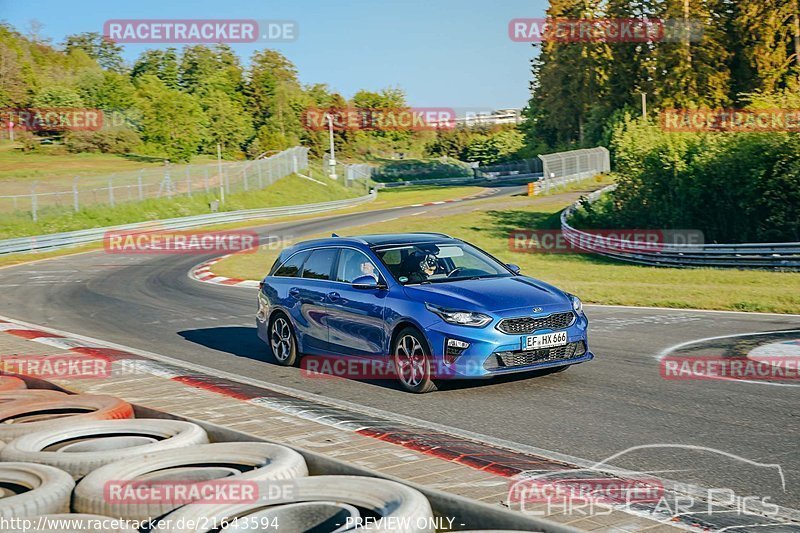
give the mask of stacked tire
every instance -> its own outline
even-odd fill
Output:
[[[228,531],[298,531],[332,532],[350,530],[367,521],[372,529],[405,532],[433,532],[432,508],[423,494],[400,483],[370,477],[348,476],[310,476],[304,457],[289,447],[263,442],[210,442],[206,431],[195,423],[168,419],[135,419],[132,405],[110,395],[71,395],[56,391],[25,389],[23,381],[0,375],[0,518],[30,518],[21,531],[115,531],[130,533],[125,524],[150,523],[153,531],[171,532]],[[250,489],[248,497],[227,501],[197,498],[198,489],[212,485]],[[188,498],[140,498],[141,494],[155,494],[163,486],[187,488]],[[107,525],[114,519],[121,527]]]

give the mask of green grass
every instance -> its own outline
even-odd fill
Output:
[[[0,239],[51,233],[201,214],[210,212],[209,202],[216,199],[216,195],[203,193],[185,197],[150,199],[139,202],[121,203],[113,207],[106,205],[88,206],[76,212],[44,207],[40,210],[38,222],[34,222],[27,213],[0,214]],[[345,188],[341,183],[319,176],[315,177],[327,185],[319,184],[292,174],[261,190],[235,193],[226,195],[224,211],[283,206],[328,201],[358,196],[364,192]]]
[[[127,171],[135,171],[145,168],[156,168],[163,167],[163,161],[159,159],[133,155],[120,155],[93,153],[72,154],[65,152],[63,146],[56,145],[43,147],[37,151],[26,153],[6,141],[0,144],[0,184],[10,182],[44,180],[62,182],[71,185],[75,176],[109,175]],[[191,163],[211,163],[214,159],[208,156],[198,156]]]
[[[509,248],[508,233],[515,229],[549,229],[558,227],[558,212],[570,202],[564,194],[538,198],[511,198],[503,210],[476,211],[466,216],[462,214],[440,217],[423,215],[338,231],[342,235],[407,231],[442,231],[473,243],[504,261],[519,264],[524,273],[544,280],[576,294],[588,303],[786,313],[800,313],[800,273],[711,269],[678,269],[635,266],[584,254],[540,254],[515,252]],[[273,261],[278,251],[260,249],[257,253],[234,256],[216,264],[213,270],[221,275],[247,279],[260,279]]]

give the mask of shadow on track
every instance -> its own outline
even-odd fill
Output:
[[[217,351],[270,364],[277,365],[268,348],[257,336],[256,327],[234,326],[225,326],[220,327],[184,330],[177,333],[186,340]],[[495,377],[491,379],[459,380],[444,380],[440,382],[439,391],[460,390],[501,384],[531,379],[531,385],[536,384],[534,379],[556,373],[554,369],[541,370]],[[351,378],[356,381],[394,390],[402,390],[398,382],[390,379],[361,379]],[[351,379],[332,376],[333,379],[340,379],[346,381]]]
[[[233,355],[270,363],[274,362],[266,346],[257,336],[256,327],[234,326],[219,327],[185,330],[176,332],[186,340],[214,350],[227,353]]]

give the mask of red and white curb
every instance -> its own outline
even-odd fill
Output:
[[[248,280],[237,278],[232,278],[215,274],[211,269],[214,264],[224,259],[229,257],[234,254],[227,254],[204,262],[192,268],[189,274],[190,278],[200,282],[217,284],[221,285],[257,288],[260,283],[256,280]]]
[[[227,254],[204,262],[192,268],[189,273],[189,277],[194,280],[205,283],[209,283],[227,286],[231,286],[251,288],[256,288],[260,285],[258,280],[253,280],[237,278],[232,278],[219,275],[213,272],[212,266],[218,262],[229,257],[234,254]],[[439,205],[459,202],[478,199],[493,194],[498,189],[489,189],[478,194],[462,198],[415,204],[408,206],[399,206],[392,209],[399,209],[411,207],[419,207]]]

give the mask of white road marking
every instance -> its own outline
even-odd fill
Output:
[[[716,336],[687,341],[674,345],[663,350],[655,356],[659,362],[665,357],[673,352],[692,345],[710,341],[732,338],[771,335],[778,333],[800,333],[800,329],[795,330],[784,330],[761,332],[755,332]],[[766,385],[786,387],[800,387],[800,383],[785,383],[761,381],[749,380],[721,377],[708,378],[711,379],[742,383]]]

